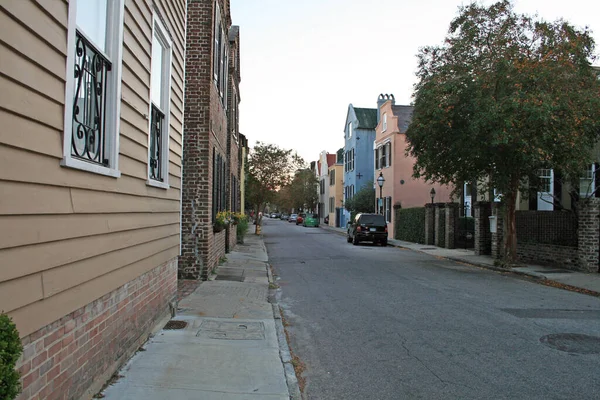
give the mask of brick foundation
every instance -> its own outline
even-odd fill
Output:
[[[38,330],[22,339],[24,352],[17,365],[22,377],[23,391],[17,399],[71,399],[90,398],[99,391],[112,374],[120,368],[147,339],[152,330],[170,315],[170,304],[176,302],[177,290],[177,260],[173,259],[93,302]]]
[[[555,245],[532,243],[526,243],[518,242],[517,249],[517,256],[519,261],[527,263],[528,262],[554,266],[562,268],[566,268],[574,270],[578,270],[578,252],[576,247]]]

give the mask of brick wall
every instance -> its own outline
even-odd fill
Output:
[[[213,170],[212,159],[215,152],[226,158],[227,154],[227,119],[225,111],[213,79],[213,61],[214,8],[217,1],[195,0],[188,0],[187,8],[188,16],[186,36],[186,73],[183,174],[182,183],[182,249],[179,261],[179,277],[190,279],[206,278],[225,253],[225,232],[214,233],[212,228],[213,182]],[[228,30],[230,24],[229,3],[219,0],[223,21]]]
[[[527,263],[528,262],[555,266],[563,268],[574,269],[578,269],[578,251],[576,247],[533,243],[526,243],[518,242],[517,247],[517,256],[519,261]]]
[[[488,202],[477,202],[474,204],[475,226],[475,237],[474,250],[476,255],[487,255],[491,254],[491,238],[489,217],[491,216],[491,204]]]
[[[578,257],[579,261],[579,268],[584,271],[591,272],[599,272],[600,236],[600,198],[590,198],[584,200],[580,206],[579,211],[578,245],[579,251]]]
[[[23,338],[24,351],[18,365],[22,378],[23,392],[17,399],[68,399],[91,398],[104,384],[114,372],[118,370],[147,339],[152,330],[170,315],[169,303],[176,301],[177,289],[177,260],[173,259],[91,303]]]

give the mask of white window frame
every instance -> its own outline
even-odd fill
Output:
[[[589,198],[594,196],[595,189],[596,185],[595,179],[596,165],[593,163],[588,166],[584,172],[584,176],[580,177],[579,192],[579,196],[582,198]]]
[[[155,36],[161,43],[164,49],[162,70],[163,76],[161,80],[162,87],[161,92],[162,99],[161,100],[164,105],[164,110],[160,109],[164,114],[161,143],[161,159],[163,175],[163,181],[154,180],[150,178],[150,150],[152,114],[152,74],[150,78],[150,89],[148,119],[148,149],[147,172],[147,185],[165,189],[169,189],[169,158],[170,126],[171,92],[172,47],[172,41],[167,30],[158,16],[153,12],[152,43]],[[151,49],[150,54],[153,54]]]
[[[383,114],[382,125],[382,132],[385,132],[387,129],[387,113],[385,113]]]
[[[75,65],[76,32],[77,28],[76,20],[77,6],[77,1],[73,0],[68,2],[67,41],[66,74],[64,118],[63,151],[63,157],[59,165],[116,178],[122,176],[118,166],[121,96],[122,62],[124,18],[124,0],[108,1],[107,10],[106,45],[106,56],[111,62],[112,68],[108,76],[105,96],[106,100],[104,132],[105,148],[105,155],[108,160],[108,167],[78,159],[71,155],[71,145],[73,125],[73,101],[75,93],[75,81],[74,77]],[[80,34],[86,36],[83,31],[79,30]]]

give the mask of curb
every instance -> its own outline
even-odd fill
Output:
[[[288,389],[289,398],[293,400],[301,400],[302,398],[301,393],[292,360],[289,343],[288,344],[280,312],[279,306],[276,300],[275,301],[271,303],[273,315],[279,347],[279,354],[283,365],[286,382]],[[265,263],[267,270],[268,280],[269,284],[274,284],[274,281],[271,268],[271,264],[267,261]],[[266,249],[263,241],[262,246]],[[270,293],[274,289],[269,289]],[[276,299],[276,295],[271,298]],[[263,238],[261,234],[261,241]]]

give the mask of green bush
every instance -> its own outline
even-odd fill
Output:
[[[16,326],[8,316],[4,314],[0,314],[0,399],[12,400],[21,392],[20,373],[16,371],[15,366],[23,350]]]
[[[244,238],[248,230],[249,226],[249,221],[248,217],[244,215],[244,216],[240,217],[238,220],[236,227],[237,237],[237,241],[240,245],[244,243]]]
[[[395,230],[394,235],[395,239],[418,243],[425,243],[425,207],[417,207],[413,208],[395,208]]]

